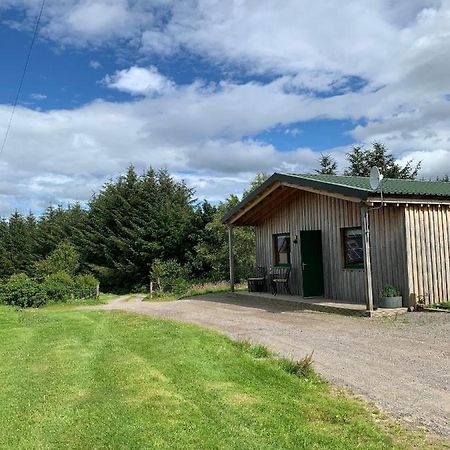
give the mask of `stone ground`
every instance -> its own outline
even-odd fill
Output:
[[[122,297],[98,308],[110,310],[122,310],[192,323],[217,330],[233,338],[263,344],[275,352],[294,359],[299,359],[314,351],[314,366],[323,377],[338,385],[347,387],[354,393],[373,401],[381,410],[406,421],[445,436],[450,437],[450,313],[410,313],[395,317],[374,319],[351,317],[307,311],[301,308],[296,303],[277,300],[240,299],[232,294],[215,294],[170,302],[152,302],[142,301],[142,297]]]

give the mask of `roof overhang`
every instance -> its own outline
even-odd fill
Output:
[[[248,195],[235,207],[228,212],[222,219],[222,223],[230,225],[252,226],[257,225],[273,214],[274,210],[282,204],[285,204],[298,194],[299,190],[337,198],[347,201],[367,204],[370,207],[383,202],[384,205],[418,205],[450,205],[450,198],[446,196],[439,196],[385,195],[375,194],[369,190],[343,184],[333,183],[311,178],[278,173],[274,173],[271,177],[266,180],[263,184]]]
[[[261,186],[253,191],[223,217],[222,222],[231,225],[242,225],[251,226],[256,225],[272,214],[274,208],[278,206],[283,202],[287,202],[297,194],[299,190],[335,197],[345,200],[355,202],[363,202],[367,199],[369,194],[366,190],[342,185],[331,185],[325,182],[286,174],[274,173],[271,177],[266,180]]]

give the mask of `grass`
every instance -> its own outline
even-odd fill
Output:
[[[79,306],[92,306],[96,305],[105,304],[117,297],[119,295],[108,293],[100,293],[99,298],[79,299],[69,300],[63,303],[55,303],[49,302],[39,308],[42,309],[49,309],[57,311],[59,310],[72,309]]]
[[[437,309],[437,308],[441,309],[445,309],[450,310],[450,301],[446,301],[448,302],[444,302],[435,304],[428,305],[427,307]]]
[[[144,301],[154,301],[158,302],[165,301],[173,301],[191,297],[213,293],[219,293],[230,292],[230,287],[229,282],[221,281],[223,282],[212,282],[198,283],[193,285],[185,292],[181,294],[167,293],[163,293],[156,290],[152,299],[148,294],[144,299]],[[247,289],[247,283],[239,283],[235,285],[235,291],[243,290]]]
[[[385,426],[360,402],[343,395],[333,394],[331,388],[316,376],[299,377],[288,374],[277,359],[263,347],[234,342],[220,334],[194,326],[118,312],[46,308],[21,310],[0,306],[0,447],[14,449],[97,449],[150,448],[185,449],[363,449],[427,448],[422,436]]]

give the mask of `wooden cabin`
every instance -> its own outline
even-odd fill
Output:
[[[418,301],[433,303],[450,300],[450,183],[391,179],[385,179],[377,193],[371,190],[368,178],[325,175],[298,175],[275,173],[226,215],[222,221],[229,226],[230,250],[230,276],[233,284],[232,230],[234,226],[253,226],[256,231],[256,264],[270,270],[277,266],[290,266],[290,287],[293,294],[305,297],[319,296],[340,301],[366,304],[369,310],[373,309],[385,283],[400,289],[404,306],[414,305]]]

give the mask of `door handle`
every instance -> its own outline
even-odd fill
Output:
[[[307,267],[307,264],[303,262],[302,262],[301,266],[302,264],[302,269],[304,272],[306,265]]]

